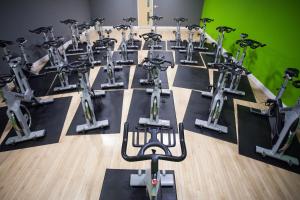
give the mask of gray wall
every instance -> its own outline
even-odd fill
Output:
[[[97,17],[104,17],[105,19],[104,25],[108,26],[117,25],[121,23],[125,23],[121,20],[125,17],[136,17],[137,19],[137,1],[139,0],[90,0],[91,16],[92,20],[93,19]]]
[[[16,41],[14,40],[19,37],[24,37],[28,39],[27,49],[30,57],[30,61],[34,61],[42,57],[47,53],[34,45],[43,42],[42,38],[37,35],[28,32],[28,29],[33,29],[42,26],[47,26],[52,25],[57,36],[63,36],[70,39],[70,33],[69,28],[59,22],[60,19],[73,18],[80,22],[89,21],[90,19],[90,9],[88,0],[13,0],[1,1],[0,14],[0,25],[1,23],[0,39]],[[4,63],[1,58],[0,65],[0,73],[7,72],[8,68],[6,63]],[[19,48],[15,46],[11,51],[14,52],[19,53]],[[0,55],[3,56],[2,51],[1,51]]]
[[[156,15],[163,16],[164,18],[159,24],[159,25],[164,26],[176,26],[176,22],[172,21],[174,17],[184,17],[189,19],[190,20],[186,23],[189,24],[199,24],[199,19],[200,19],[203,6],[204,0],[154,0],[154,5],[158,5],[157,6],[154,10],[154,14]]]

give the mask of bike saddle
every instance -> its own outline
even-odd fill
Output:
[[[29,30],[29,32],[37,34],[46,33],[47,33],[52,30],[53,27],[51,26],[47,26],[49,27],[40,27],[33,30]]]
[[[145,39],[143,40],[148,41],[150,38],[155,41],[160,41],[160,40],[162,37],[162,35],[152,32],[148,32],[150,33],[145,33],[141,35],[139,35],[139,37]]]
[[[184,22],[189,20],[186,18],[180,17],[178,18],[174,18],[173,20],[177,22]]]
[[[248,34],[246,33],[241,33],[240,36],[242,39],[246,39],[248,36]]]
[[[234,31],[237,29],[225,26],[220,26],[215,29],[221,33],[224,32],[229,33]]]
[[[14,75],[8,74],[1,74],[0,77],[0,86],[1,88],[5,86],[9,83],[13,81],[15,77]]]
[[[131,27],[129,25],[121,24],[119,25],[113,26],[113,28],[119,30],[117,31],[122,30],[126,30]]]
[[[11,41],[4,40],[0,40],[0,47],[3,48],[8,46],[9,45],[13,45],[13,42]]]
[[[155,16],[149,16],[148,18],[153,20],[154,21],[159,21],[164,18],[162,16],[158,16],[154,15]]]
[[[77,23],[77,21],[73,19],[68,19],[64,20],[61,20],[60,22],[67,25],[70,24],[72,25],[73,24]]]
[[[285,74],[286,74],[290,77],[296,77],[296,79],[299,75],[299,70],[295,68],[288,68],[285,70]]]
[[[21,37],[19,38],[17,38],[16,41],[18,43],[21,45],[25,44],[27,41],[25,38]]]
[[[292,84],[295,88],[300,88],[300,80],[295,80],[297,81],[293,81]]]
[[[202,21],[204,23],[212,23],[210,22],[214,21],[214,19],[206,18],[201,18],[200,21]]]
[[[132,23],[136,21],[136,18],[132,17],[127,17],[129,18],[124,18],[122,19],[126,22],[131,22]]]
[[[98,23],[103,24],[105,20],[105,18],[96,18],[92,21],[96,22],[100,22]]]
[[[185,27],[189,29],[187,30],[193,30],[193,29],[197,30],[201,27],[200,26],[196,24],[191,24],[193,25],[188,25]]]

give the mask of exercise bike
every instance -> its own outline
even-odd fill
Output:
[[[130,30],[127,42],[127,48],[130,49],[139,49],[139,46],[134,43],[138,42],[140,41],[134,38],[136,35],[137,37],[137,33],[134,33],[133,30],[133,24],[136,20],[137,19],[133,17],[129,17],[127,18],[123,18],[123,21],[127,22],[129,26],[129,30]]]
[[[130,59],[128,59],[128,53],[132,53],[135,51],[131,51],[127,49],[126,34],[126,32],[124,31],[129,30],[127,29],[131,27],[129,25],[125,25],[121,24],[122,25],[113,26],[113,28],[119,30],[117,31],[122,31],[121,34],[122,34],[122,38],[120,46],[121,48],[121,53],[120,51],[121,56],[121,60],[114,61],[119,65],[130,65],[134,63],[134,61]]]
[[[160,16],[149,16],[148,19],[151,19],[153,22],[154,29],[151,30],[151,32],[157,34],[157,23],[164,18]],[[154,48],[157,49],[161,49],[162,47],[163,46],[157,43],[162,41],[155,41],[154,44],[155,45],[152,44],[148,45],[148,46],[150,49],[152,45],[153,45]]]
[[[263,156],[267,156],[286,162],[290,165],[299,165],[299,160],[296,158],[285,154],[285,152],[290,146],[296,134],[297,130],[300,126],[300,97],[294,106],[290,107],[283,107],[282,101],[281,99],[289,82],[292,82],[292,85],[297,88],[300,88],[300,80],[293,80],[299,77],[299,70],[295,68],[287,68],[284,77],[284,81],[275,99],[268,99],[265,105],[270,108],[266,110],[250,109],[250,112],[268,117],[271,130],[271,138],[272,148],[270,149],[265,148],[256,146],[256,152],[262,154]]]
[[[166,89],[161,89],[160,72],[162,71],[166,71],[170,65],[172,69],[174,66],[171,61],[168,61],[162,58],[152,58],[151,60],[147,58],[145,58],[141,64],[151,75],[153,79],[154,88],[152,89],[146,89],[146,93],[151,93],[151,103],[150,114],[150,118],[140,118],[139,120],[139,124],[144,125],[150,125],[157,126],[170,127],[170,121],[168,120],[163,120],[159,118],[160,104],[160,99],[161,95],[170,95],[170,90]]]
[[[109,82],[101,84],[101,88],[104,89],[111,88],[115,88],[124,87],[124,82],[116,82],[115,74],[115,70],[121,70],[124,68],[121,66],[115,66],[113,62],[113,53],[111,49],[111,43],[113,43],[117,42],[117,40],[113,38],[105,38],[100,42],[106,45],[107,51],[106,57],[107,59],[107,64],[104,68],[105,71],[106,69],[107,75],[107,81]]]
[[[208,63],[209,66],[212,66],[216,64],[220,64],[223,52],[223,44],[225,33],[230,33],[236,30],[237,29],[225,26],[220,26],[215,29],[219,32],[217,43],[216,51],[212,53],[207,52],[207,53],[204,54],[213,55],[215,56],[214,62],[212,63]]]
[[[183,49],[186,47],[182,45],[181,34],[181,24],[189,20],[187,18],[179,17],[180,18],[176,18],[172,19],[176,22],[177,26],[176,24],[176,31],[173,31],[173,32],[175,35],[175,40],[174,40],[169,41],[175,43],[175,45],[171,46],[171,49]]]
[[[108,120],[105,120],[97,121],[96,118],[93,101],[92,99],[95,98],[102,96],[105,96],[105,91],[95,91],[91,88],[89,80],[89,76],[90,70],[93,66],[93,64],[89,62],[83,61],[76,61],[74,62],[69,64],[69,67],[71,71],[76,73],[78,76],[79,81],[78,85],[78,89],[82,90],[81,91],[81,105],[83,110],[86,123],[81,125],[77,125],[76,130],[77,133],[82,132],[86,133],[84,132],[91,130],[102,128],[109,126],[109,124]]]
[[[206,18],[201,18],[200,21],[201,22],[203,23],[203,27],[202,25],[201,30],[199,35],[200,35],[199,45],[194,47],[194,49],[199,50],[203,50],[205,51],[209,49],[206,47],[205,46],[206,40],[207,42],[206,33],[207,23],[210,23],[214,21],[214,19]]]
[[[139,36],[141,38],[142,38],[147,42],[149,41],[151,45],[151,48],[150,48],[148,60],[152,60],[154,56],[154,49],[155,41],[160,41],[162,37],[160,34],[156,34],[151,32],[150,33],[146,33]],[[139,80],[140,84],[154,84],[155,71],[153,71],[149,69],[148,71],[147,69],[147,78],[145,79],[141,79]]]
[[[223,108],[224,102],[227,98],[224,94],[224,90],[226,82],[227,82],[232,71],[236,70],[239,66],[237,66],[233,63],[224,63],[222,64],[215,64],[215,66],[219,68],[220,73],[216,88],[215,90],[212,90],[212,93],[207,93],[210,95],[206,95],[206,93],[200,93],[204,96],[208,97],[212,97],[212,99],[209,110],[209,116],[207,121],[199,119],[195,119],[195,125],[200,127],[203,128],[203,127],[209,129],[216,131],[220,133],[228,133],[228,127],[218,124],[219,119],[221,115]],[[244,70],[244,68],[240,68],[240,70]]]
[[[179,50],[180,53],[186,53],[186,59],[184,60],[180,60],[180,63],[183,64],[196,64],[199,62],[194,60],[193,59],[194,47],[193,40],[194,32],[198,30],[199,30],[200,26],[198,25],[190,25],[185,27],[188,28],[189,31],[188,44],[186,48],[186,50]]]
[[[75,52],[66,54],[67,58],[70,56],[80,56],[79,60],[86,60],[87,57],[89,61],[89,62],[93,64],[94,65],[99,65],[101,64],[101,60],[95,60],[94,54],[97,53],[101,53],[98,51],[94,51],[94,46],[91,41],[90,38],[89,33],[88,31],[91,26],[92,25],[84,23],[77,26],[77,28],[82,32],[84,32],[85,39],[86,41],[84,46],[86,46],[86,49],[83,51],[79,52]],[[84,44],[83,42],[82,44]]]
[[[62,42],[63,41],[57,40],[50,40],[52,41],[44,42],[42,46],[42,47],[46,49],[51,49],[53,50],[52,53],[55,58],[56,58],[55,61],[53,68],[55,68],[56,72],[56,75],[52,82],[48,91],[47,94],[53,86],[57,78],[58,77],[60,84],[60,86],[54,87],[53,90],[54,92],[58,92],[63,91],[76,89],[77,88],[76,84],[70,84],[68,75],[69,76],[68,72],[67,67],[66,55],[64,55],[64,56],[59,53],[58,47],[61,46]]]
[[[161,192],[162,187],[175,187],[175,178],[173,174],[168,173],[164,170],[159,170],[159,160],[162,160],[174,162],[181,162],[186,158],[187,154],[184,135],[184,128],[183,123],[179,123],[179,139],[181,150],[180,156],[174,156],[169,148],[176,146],[176,134],[172,128],[151,127],[137,127],[135,132],[132,133],[132,147],[140,148],[136,156],[129,156],[127,153],[128,135],[128,131],[129,125],[127,121],[124,125],[124,129],[122,146],[121,153],[122,157],[127,161],[132,162],[151,160],[151,168],[144,171],[140,170],[139,169],[138,174],[131,174],[130,179],[130,186],[135,187],[146,187],[147,193],[150,200],[158,200]],[[152,153],[146,154],[147,150],[151,148]],[[162,150],[161,154],[156,153],[156,149]],[[140,138],[144,137],[143,141],[140,140]],[[150,134],[150,140],[147,139]]]
[[[243,74],[240,68],[243,68],[243,63],[246,56],[247,48],[248,47],[250,47],[252,49],[257,49],[257,48],[266,46],[266,45],[251,39],[248,39],[244,38],[235,42],[239,45],[239,48],[235,58],[235,64],[239,66],[240,67],[236,69],[238,70],[234,72],[231,77],[229,87],[226,87],[225,90],[226,93],[230,93],[232,94],[244,96],[246,92],[238,90],[239,84]]]
[[[30,140],[33,140],[45,136],[45,129],[41,130],[33,131],[30,130],[32,122],[32,118],[28,109],[25,105],[21,104],[21,102],[29,102],[32,100],[26,98],[24,94],[19,93],[10,91],[8,84],[12,82],[15,78],[15,76],[9,75],[0,75],[0,79],[1,97],[5,102],[7,106],[7,115],[12,126],[16,132],[17,136],[9,137],[4,144],[9,145],[14,144]]]
[[[31,88],[29,84],[28,80],[23,71],[25,65],[27,67],[26,63],[25,62],[22,68],[22,58],[18,56],[13,56],[8,49],[8,45],[12,45],[14,43],[11,41],[0,40],[0,48],[2,48],[4,53],[4,58],[8,64],[14,76],[13,80],[15,84],[15,86],[17,90],[23,97],[26,101],[31,102],[32,105],[38,105],[52,103],[53,99],[50,98],[46,99],[42,99],[34,96],[34,92]]]
[[[80,52],[84,51],[84,49],[79,47],[80,40],[80,36],[78,28],[78,21],[77,21],[73,19],[68,19],[60,21],[60,22],[66,25],[68,25],[71,32],[72,40],[72,48],[68,49],[66,53],[73,53]]]

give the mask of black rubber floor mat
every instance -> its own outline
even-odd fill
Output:
[[[211,98],[203,97],[200,92],[192,91],[187,108],[184,118],[183,122],[186,130],[202,134],[222,140],[233,143],[237,143],[235,120],[234,111],[233,100],[229,98],[224,104],[220,119],[218,124],[228,127],[228,133],[219,133],[219,132],[204,128],[201,128],[195,125],[195,119],[207,120],[209,115],[209,109],[211,101]]]
[[[265,148],[271,148],[270,127],[269,122],[267,117],[254,114],[250,112],[250,108],[248,107],[238,105],[238,111],[237,116],[238,114],[239,151],[240,154],[251,158],[257,160],[291,171],[300,174],[300,166],[289,166],[286,162],[275,159],[267,156],[265,157],[258,153],[256,153],[256,145]],[[285,154],[298,158],[300,161],[300,144],[295,136],[292,144]]]
[[[155,50],[154,52],[153,50],[153,55],[154,59],[156,57],[163,57],[165,60],[170,61],[173,63],[171,64],[176,64],[174,63],[174,59],[173,52],[171,51],[165,51]],[[150,52],[148,50],[148,52],[147,56],[149,57]]]
[[[136,69],[134,74],[132,83],[131,88],[149,88],[153,87],[152,85],[144,84],[140,84],[140,79],[146,79],[147,77],[147,70],[142,67],[141,65],[137,65]],[[167,89],[169,88],[168,81],[167,73],[166,71],[162,71],[160,74],[161,85],[162,89]],[[174,70],[172,69],[167,69],[170,70]]]
[[[36,107],[29,107],[32,117],[32,121],[33,123],[31,129],[32,131],[45,129],[46,133],[45,137],[36,139],[36,140],[27,141],[13,145],[5,145],[5,141],[9,138],[7,137],[15,136],[16,134],[14,130],[11,130],[10,132],[4,140],[0,147],[0,151],[7,151],[32,147],[57,143],[59,142],[60,137],[62,129],[64,124],[71,100],[71,97],[67,97],[63,98],[59,98],[55,99],[54,103]]]
[[[173,49],[170,47],[175,46],[176,42],[174,41],[167,41],[167,50],[174,50],[178,51],[180,49]],[[187,47],[185,46],[187,46],[187,42],[188,41],[184,40],[181,42],[181,46]]]
[[[192,59],[193,61],[197,61],[197,63],[193,64],[185,64],[188,65],[193,65],[200,66],[204,66],[204,65],[201,58],[200,53],[196,51],[194,51],[193,54]],[[181,60],[186,60],[186,53],[180,53],[179,51],[175,51],[175,60],[176,64],[181,64],[180,61]]]
[[[243,91],[245,92],[245,96],[238,95],[227,93],[225,93],[226,96],[247,101],[256,102],[256,99],[253,91],[248,78],[247,76],[243,75],[240,82],[238,89],[238,90]],[[216,71],[215,70],[213,74],[214,78],[214,84],[216,87],[218,80],[219,76],[219,72]],[[229,81],[226,85],[227,85],[228,88],[230,85]]]
[[[208,86],[210,85],[209,80],[209,73],[207,69],[195,67],[186,66],[178,65],[174,81],[173,86],[178,87],[196,90],[206,91],[210,91],[209,90]]]
[[[106,171],[100,196],[100,200],[149,200],[149,198],[145,187],[130,187],[130,174],[136,174],[137,170],[112,169],[106,169]],[[173,187],[162,187],[161,193],[159,194],[158,199],[169,200],[177,200],[176,182]],[[173,170],[166,170],[166,172],[174,174],[174,178],[176,180],[175,175]]]
[[[1,118],[0,123],[0,139],[6,126],[8,121],[8,118],[6,114],[7,108],[5,107],[1,107],[0,110],[0,120]]]
[[[106,52],[104,51],[98,51],[100,52],[95,52],[93,53],[94,57],[94,60],[97,61],[101,61],[101,63],[100,64],[96,64],[94,65],[95,67],[106,64],[106,56],[105,58]],[[75,55],[67,56],[67,59],[68,63],[71,63],[75,61],[85,60],[89,59],[88,58],[86,54],[84,55]]]
[[[134,65],[138,64],[138,51],[133,51],[129,53],[128,54],[128,60],[132,60],[135,62],[132,64],[129,65]],[[121,56],[120,52],[122,51],[115,51],[113,54],[113,60],[115,64],[117,60],[121,60]]]
[[[77,90],[77,88],[70,90],[68,90],[56,92],[53,91],[54,88],[60,86],[60,84],[58,76],[56,77],[56,74],[58,73],[48,73],[43,76],[32,77],[29,79],[29,83],[32,89],[33,91],[34,89],[34,94],[39,97],[40,96],[45,96],[50,88],[53,81],[55,79],[55,81],[50,90],[48,95],[60,93],[68,93],[73,92]],[[78,82],[78,77],[77,75],[73,73],[74,74],[69,75],[69,84],[77,84]]]
[[[215,59],[215,56],[214,55],[210,55],[203,53],[201,53],[201,55],[205,64],[207,68],[215,68],[212,66],[208,65],[208,63],[213,63]],[[224,62],[223,56],[221,59],[221,63]]]
[[[209,48],[207,50],[203,49],[197,49],[198,45],[199,47],[199,42],[193,42],[194,47],[197,47],[195,49],[196,51],[205,52],[211,52],[215,51],[215,49],[213,45],[209,43],[205,43],[204,46],[204,47]]]
[[[127,48],[127,49],[132,50],[141,50],[142,42],[141,40],[135,40],[134,43],[135,46],[138,46],[138,48],[133,48],[135,49],[128,47]],[[118,50],[121,50],[121,45],[119,45]],[[130,43],[126,45],[132,44]]]
[[[124,87],[117,88],[120,89],[128,89],[129,78],[130,66],[123,66],[123,69],[121,70],[116,70],[115,72],[116,82],[124,82]],[[97,90],[101,90],[101,84],[109,82],[107,80],[107,74],[106,70],[102,67],[98,73],[94,83],[93,84],[93,89]]]
[[[148,93],[144,90],[134,90],[133,93],[129,111],[127,119],[127,122],[129,122],[129,131],[134,131],[136,126],[138,125],[139,119],[140,117],[144,117],[149,118],[150,116],[151,93]],[[173,94],[171,91],[171,95],[163,95],[161,96],[160,109],[160,119],[169,120],[171,125],[177,133],[177,122],[175,109],[174,102]]]
[[[158,42],[159,43],[157,44],[162,46],[162,48],[154,48],[157,50],[166,50],[166,41],[162,41]],[[149,48],[150,43],[151,42],[147,41],[144,43],[143,50],[150,50],[150,46]]]
[[[78,125],[85,124],[86,122],[84,116],[83,110],[81,104],[79,106],[74,117],[68,130],[67,135],[92,134],[103,134],[116,133],[120,133],[120,126],[121,122],[122,110],[124,91],[107,91],[105,95],[105,96],[94,99],[94,103],[96,119],[99,120],[106,120],[106,118],[109,122],[109,127],[88,131],[85,133],[76,133],[76,126]]]

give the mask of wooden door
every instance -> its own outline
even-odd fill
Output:
[[[137,0],[138,12],[138,26],[145,27],[152,26],[152,20],[148,20],[150,19],[148,17],[153,15],[153,0]]]

